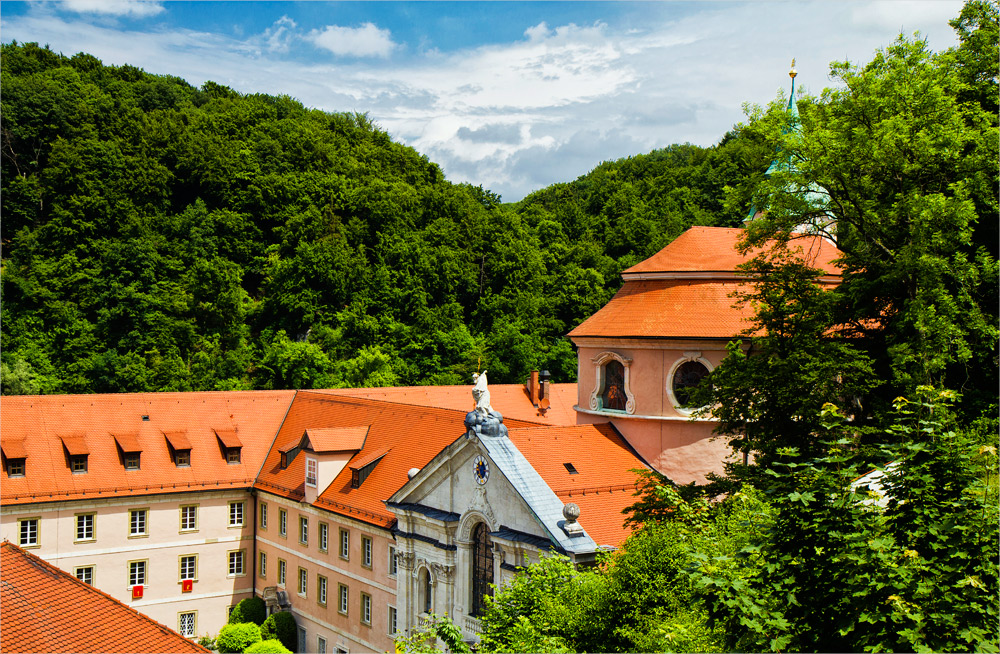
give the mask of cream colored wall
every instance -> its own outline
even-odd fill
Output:
[[[0,528],[3,538],[18,544],[18,520],[25,517],[39,517],[39,546],[28,550],[73,575],[76,567],[94,565],[94,586],[172,629],[178,630],[178,613],[196,611],[196,633],[215,635],[228,619],[227,608],[252,593],[252,499],[246,490],[175,494],[125,498],[113,498],[7,506],[0,513]],[[128,582],[129,561],[147,560],[147,578],[142,599],[133,600]],[[192,554],[198,556],[197,577],[191,593],[183,593],[179,579],[179,556]],[[95,513],[95,539],[83,542],[76,542],[76,514]],[[148,508],[147,537],[129,537],[129,510]],[[180,505],[198,505],[198,522],[196,531],[180,532]],[[228,551],[245,549],[245,576],[228,577]],[[229,501],[245,501],[244,527],[230,529],[229,525]]]
[[[287,566],[286,583],[282,589],[286,591],[298,624],[306,629],[309,652],[316,651],[318,635],[326,639],[329,653],[338,646],[351,652],[366,651],[393,651],[394,645],[388,631],[388,607],[396,605],[396,577],[389,575],[389,548],[396,544],[389,530],[302,503],[258,490],[258,502],[266,502],[268,506],[268,525],[266,529],[257,524],[257,550],[267,555],[267,576],[257,578],[258,595],[265,586],[278,586],[278,559],[284,560]],[[368,593],[372,598],[372,618],[370,626],[361,622],[361,592]],[[349,610],[346,616],[339,613],[339,583],[349,587]],[[362,537],[372,538],[372,568],[366,568],[363,564]],[[305,546],[299,542],[299,516],[306,516],[309,521],[309,542]],[[326,553],[319,549],[319,522],[329,524],[329,544]],[[340,557],[340,532],[342,528],[349,531],[349,556],[346,561]],[[318,575],[326,576],[328,583],[326,606],[318,603]],[[298,568],[307,570],[308,587],[306,597],[298,595]],[[285,537],[279,536],[279,509],[288,511],[288,529]]]

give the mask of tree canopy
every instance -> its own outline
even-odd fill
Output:
[[[618,288],[622,269],[650,255],[691,224],[733,224],[721,206],[722,188],[739,185],[765,159],[761,146],[732,133],[714,148],[680,145],[604,164],[575,181],[546,189],[512,205],[485,188],[445,181],[440,168],[411,148],[400,145],[364,114],[312,111],[288,96],[244,95],[210,81],[198,89],[175,77],[149,74],[132,66],[107,66],[84,52],[68,57],[32,43],[3,45],[2,60],[3,335],[0,374],[4,393],[96,392],[327,387],[465,383],[480,364],[498,382],[521,382],[531,369],[548,368],[556,381],[575,381],[577,361],[565,333],[603,305]]]

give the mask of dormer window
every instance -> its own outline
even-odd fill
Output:
[[[241,452],[242,444],[235,430],[222,430],[216,429],[215,432],[223,452],[225,459],[229,465],[238,464],[241,462]]]
[[[86,474],[88,467],[88,459],[89,451],[84,434],[68,435],[60,436],[67,456],[67,462],[72,473],[75,474]]]
[[[25,476],[26,462],[27,452],[24,446],[24,440],[10,440],[2,443],[2,453],[6,463],[6,469],[8,477],[21,477]]]
[[[137,434],[133,433],[122,433],[113,435],[118,448],[121,454],[121,462],[126,470],[138,470],[140,467],[140,457],[142,449],[139,443]]]
[[[7,471],[8,477],[21,477],[25,476],[25,458],[7,458]]]
[[[189,467],[191,464],[191,452],[192,446],[185,432],[168,432],[163,434],[167,441],[169,449],[176,467]]]
[[[387,448],[375,451],[361,458],[357,461],[351,463],[350,468],[352,474],[351,483],[351,488],[359,488],[371,473],[379,461],[388,453],[389,449]]]

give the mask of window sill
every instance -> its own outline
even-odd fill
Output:
[[[126,538],[131,539],[137,539],[148,538],[150,534],[131,534]]]

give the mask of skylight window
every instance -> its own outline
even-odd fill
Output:
[[[577,470],[572,463],[563,463],[564,467],[565,467],[569,474],[579,474]]]

